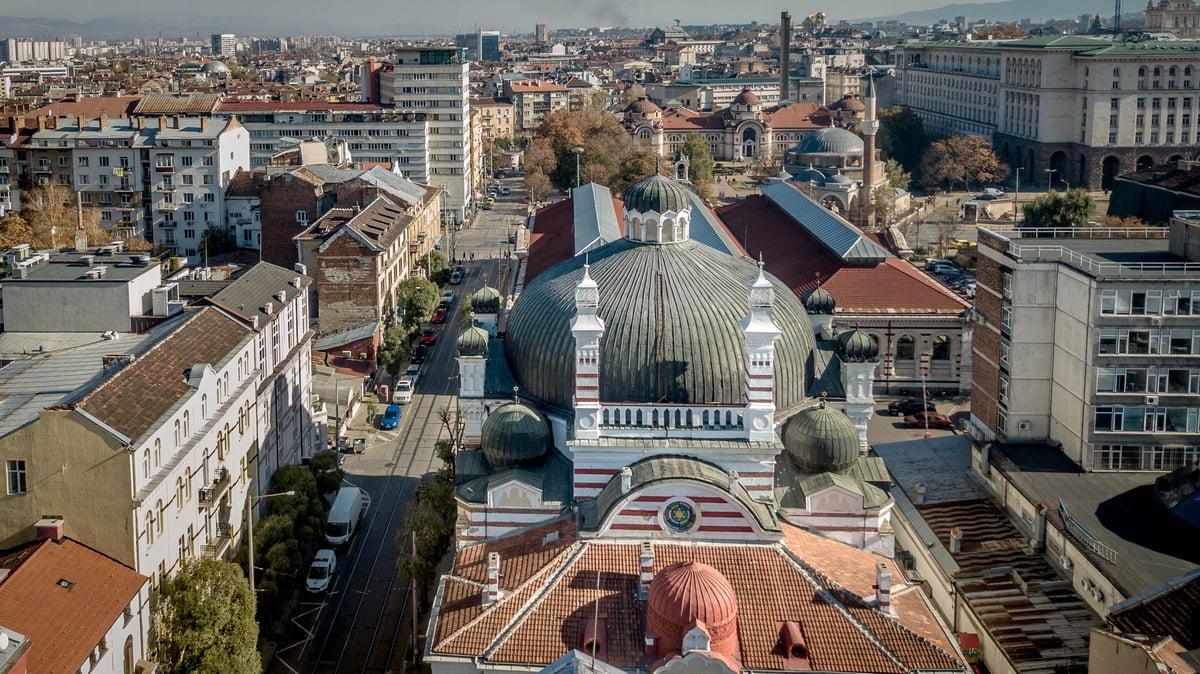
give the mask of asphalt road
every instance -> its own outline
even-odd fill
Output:
[[[438,412],[455,406],[457,379],[454,345],[459,330],[453,320],[437,327],[441,335],[426,360],[411,403],[404,405],[400,426],[395,430],[369,433],[366,452],[359,455],[347,454],[344,466],[347,482],[365,489],[372,500],[349,546],[338,551],[338,568],[334,584],[325,595],[304,597],[292,615],[293,625],[288,638],[278,642],[270,673],[380,673],[405,671],[404,660],[411,656],[413,608],[409,583],[397,572],[397,563],[410,541],[398,541],[398,533],[417,485],[442,465],[433,452],[436,441],[445,435]],[[509,234],[524,223],[527,207],[522,201],[521,177],[504,179],[512,195],[498,199],[494,209],[481,212],[471,225],[451,234],[447,248],[466,268],[463,284],[448,287],[457,293],[451,317],[470,294],[486,283],[498,288],[511,262]]]

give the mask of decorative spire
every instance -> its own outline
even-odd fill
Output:
[[[590,278],[590,264],[585,263],[583,276],[577,285],[576,290],[576,308],[579,313],[595,313],[595,309],[598,308],[599,299],[598,286],[594,279]]]
[[[752,310],[760,308],[770,309],[773,305],[774,293],[774,287],[765,277],[765,270],[761,252],[760,250],[758,265],[758,276],[751,286],[749,297],[750,306]]]

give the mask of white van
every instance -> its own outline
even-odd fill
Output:
[[[340,488],[328,514],[326,528],[326,541],[332,545],[338,546],[347,542],[353,534],[359,521],[369,505],[369,498],[364,490],[353,486],[348,486]]]

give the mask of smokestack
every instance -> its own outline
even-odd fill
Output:
[[[790,102],[790,44],[792,37],[792,26],[790,12],[785,11],[781,13],[780,32],[780,92],[780,103],[785,104]]]
[[[1036,513],[1034,527],[1034,533],[1032,542],[1032,546],[1035,551],[1040,551],[1044,549],[1046,537],[1047,511],[1048,507],[1043,503],[1039,503],[1036,507]]]
[[[484,605],[490,605],[496,603],[499,598],[499,581],[500,559],[499,553],[492,552],[488,554],[487,563],[487,587],[484,599]]]
[[[654,551],[652,543],[646,542],[641,543],[640,562],[639,593],[639,599],[643,600],[648,599],[649,588],[654,576]]]
[[[892,575],[890,570],[885,562],[878,562],[876,570],[876,592],[877,603],[880,610],[889,614],[893,613],[890,600],[890,593],[891,589]]]

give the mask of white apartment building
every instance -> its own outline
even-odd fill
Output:
[[[229,33],[223,33],[221,34],[212,34],[211,39],[211,52],[214,57],[223,58],[236,56],[237,43],[235,34]]]
[[[425,113],[429,126],[429,177],[427,182],[445,191],[444,217],[449,225],[464,222],[468,210],[472,205],[471,180],[471,132],[468,103],[469,91],[469,65],[459,49],[452,47],[399,48],[394,54],[394,62],[386,63],[378,72],[379,102],[403,110]]]
[[[1151,42],[1121,43],[1079,36],[1050,36],[1008,41],[915,43],[896,47],[897,96],[900,103],[916,111],[933,134],[962,133],[988,137],[1001,158],[1028,181],[1049,180],[1053,185],[1109,189],[1116,175],[1179,159],[1194,153],[1200,101],[1200,44],[1189,42]]]
[[[201,242],[206,229],[224,227],[224,189],[238,170],[247,168],[249,161],[249,134],[237,121],[212,120],[206,117],[112,118],[55,118],[27,141],[33,179],[54,180],[79,190],[84,207],[97,209],[103,227],[113,229],[123,238],[145,237],[180,256],[196,259],[203,253]]]

